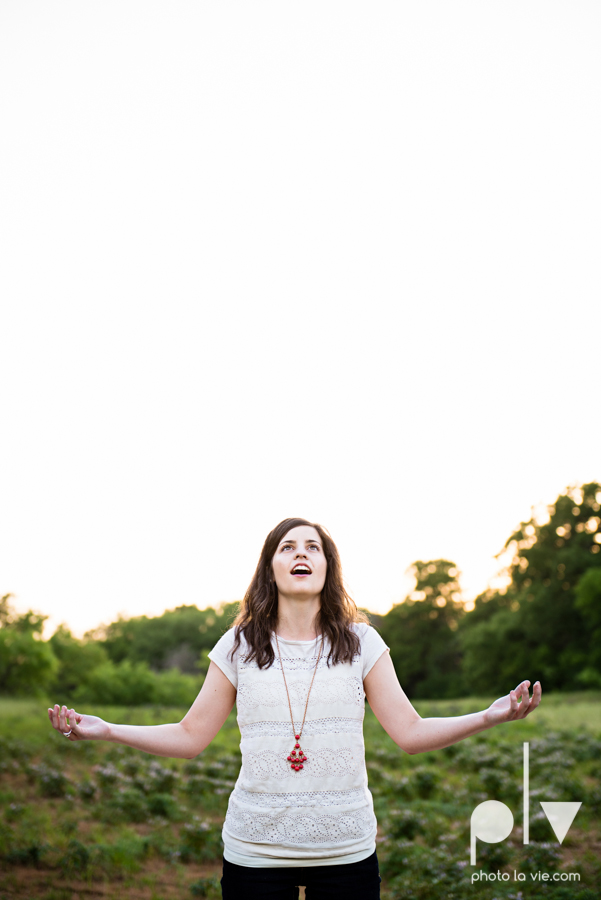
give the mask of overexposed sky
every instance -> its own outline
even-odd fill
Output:
[[[405,570],[414,560],[444,557],[458,563],[467,599],[482,591],[500,567],[494,556],[533,505],[551,503],[567,484],[601,479],[599,376],[601,197],[601,7],[596,2],[308,2],[110,2],[91,4],[6,1],[0,10],[0,220],[3,263],[0,275],[0,593],[14,592],[18,607],[48,613],[47,636],[63,620],[78,634],[118,615],[156,614],[180,604],[212,605],[243,596],[267,532],[284,516],[301,515],[327,526],[339,546],[347,580],[358,604],[383,613],[412,589]]]

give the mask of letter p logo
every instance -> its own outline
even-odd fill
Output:
[[[513,830],[514,820],[511,810],[503,803],[494,799],[480,803],[473,811],[470,822],[470,862],[471,866],[476,866],[476,837],[488,843],[496,843],[505,840]]]

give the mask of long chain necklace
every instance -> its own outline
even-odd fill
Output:
[[[296,771],[303,769],[304,765],[308,760],[301,747],[300,742],[305,721],[309,698],[319,662],[323,650],[325,634],[322,634],[322,640],[320,650],[307,696],[303,718],[301,726],[297,733],[295,728],[290,699],[282,660],[277,633],[275,631],[276,643],[289,706],[293,732],[296,743],[287,760],[290,764],[292,769]]]

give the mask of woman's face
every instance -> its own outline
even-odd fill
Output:
[[[320,594],[325,583],[327,564],[321,539],[316,529],[311,526],[300,525],[290,530],[279,544],[272,560],[272,568],[278,592],[283,595],[300,597]]]

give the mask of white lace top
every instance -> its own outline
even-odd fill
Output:
[[[364,699],[363,680],[388,646],[371,626],[357,623],[354,627],[361,640],[361,652],[349,663],[326,666],[330,643],[326,640],[312,687],[300,744],[308,760],[296,771],[287,759],[296,744],[277,648],[273,639],[275,661],[269,669],[259,669],[256,661],[246,663],[247,646],[243,640],[232,662],[228,657],[235,639],[232,627],[208,654],[237,689],[237,719],[241,734],[242,769],[230,798],[223,828],[224,855],[227,861],[248,866],[312,866],[354,862],[369,857],[375,850],[376,822],[371,794],[368,789],[363,737]],[[301,726],[305,704],[321,643],[321,636],[312,641],[279,641],[296,730]]]

